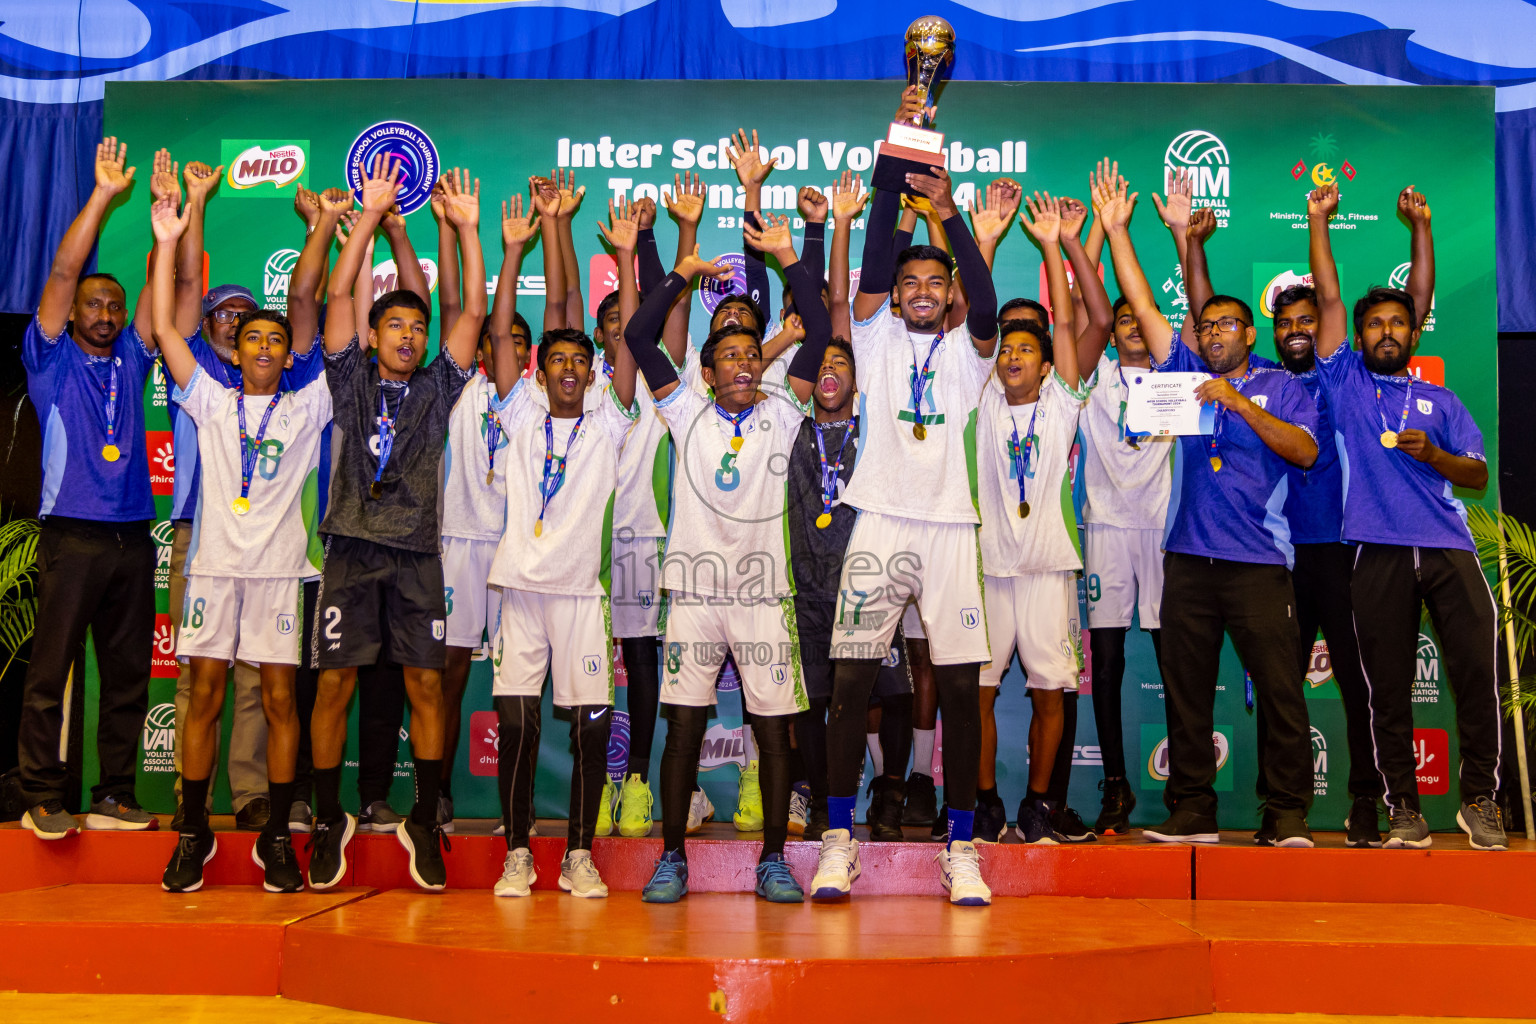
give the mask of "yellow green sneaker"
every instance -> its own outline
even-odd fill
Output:
[[[652,812],[653,794],[649,784],[636,773],[626,775],[620,794],[619,834],[626,837],[643,837],[649,835],[653,824]]]
[[[596,836],[608,836],[612,834],[614,825],[613,814],[613,807],[617,799],[617,789],[611,778],[606,778],[604,785],[595,832]]]
[[[737,809],[733,817],[736,829],[742,832],[762,831],[764,824],[764,815],[759,780],[759,762],[753,759],[741,773],[738,788]]]

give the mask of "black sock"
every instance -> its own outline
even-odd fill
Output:
[[[211,778],[196,780],[184,776],[182,782],[183,818],[183,831],[192,831],[208,828],[207,801]]]
[[[453,799],[451,781],[451,775],[445,773],[440,779],[440,796],[451,800]]]
[[[990,805],[995,805],[1001,803],[997,787],[995,786],[988,788],[977,788],[977,804],[986,803]]]
[[[1025,800],[1029,803],[1035,803],[1046,806],[1050,810],[1050,802],[1046,793],[1036,791],[1028,788]]]
[[[415,776],[415,801],[410,814],[411,819],[419,826],[430,829],[436,826],[438,811],[438,800],[441,784],[442,758],[429,759],[417,758],[414,760]]]
[[[315,767],[314,774],[316,798],[316,821],[332,823],[339,822],[344,814],[339,799],[341,765],[328,768]]]
[[[262,831],[266,834],[275,836],[290,832],[289,817],[294,798],[295,782],[276,783],[268,780],[269,797],[271,806],[268,820]]]

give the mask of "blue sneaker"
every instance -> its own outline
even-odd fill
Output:
[[[687,894],[688,865],[681,854],[675,851],[664,852],[657,862],[653,875],[642,891],[642,901],[652,903],[676,903]]]
[[[755,890],[757,895],[772,903],[802,903],[804,899],[803,890],[793,876],[783,854],[770,854],[767,859],[757,865],[755,871],[757,880]]]

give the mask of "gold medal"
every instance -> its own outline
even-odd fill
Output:
[[[1018,508],[1018,514],[1021,519],[1027,518],[1030,513],[1030,507],[1028,501],[1020,501]]]
[[[242,496],[234,499],[231,504],[232,511],[237,515],[244,516],[250,511],[251,505],[248,498]]]
[[[916,439],[920,441],[926,439],[926,429],[923,423],[919,422],[914,424],[913,429],[913,434]]]
[[[1398,434],[1394,431],[1388,430],[1382,432],[1379,437],[1380,442],[1384,448],[1393,449],[1397,447],[1398,443]]]
[[[816,518],[816,525],[818,529],[824,529],[831,524],[832,518],[831,513],[824,512]]]
[[[733,452],[740,452],[743,446],[744,438],[737,436],[731,439],[730,445]]]
[[[115,462],[119,460],[121,456],[121,450],[114,444],[107,444],[102,448],[101,453],[104,460],[108,462]]]
[[[1212,456],[1209,461],[1213,471],[1218,472],[1222,469],[1222,459],[1218,456]]]
[[[383,493],[383,487],[381,482],[377,480],[371,483],[369,490],[370,496],[375,499],[381,498]]]
[[[488,470],[486,477],[486,482],[487,486],[493,486],[494,482],[494,467]]]
[[[536,521],[534,529],[534,533],[535,537],[542,537],[542,519]]]

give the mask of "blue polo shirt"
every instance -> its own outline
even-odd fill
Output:
[[[1239,415],[1218,409],[1215,434],[1180,437],[1174,453],[1172,487],[1163,546],[1166,551],[1240,562],[1293,565],[1293,550],[1290,527],[1284,511],[1289,487],[1289,463],[1274,453]],[[1231,381],[1240,392],[1275,417],[1304,429],[1314,440],[1317,435],[1317,410],[1305,388],[1284,370],[1251,365],[1247,381]],[[1154,371],[1210,373],[1201,356],[1181,344],[1173,344],[1168,361],[1153,364]],[[1211,461],[1213,440],[1222,468],[1213,471]]]
[[[1316,406],[1318,421],[1316,436],[1319,452],[1316,462],[1307,470],[1288,463],[1289,488],[1284,511],[1290,525],[1293,544],[1337,543],[1342,540],[1343,494],[1343,473],[1336,442],[1332,408],[1316,368],[1305,373],[1291,375],[1304,387]]]
[[[1404,408],[1408,409],[1405,429],[1423,430],[1431,443],[1452,454],[1485,461],[1482,433],[1453,391],[1410,376],[1382,376],[1369,372],[1360,353],[1345,344],[1326,360],[1318,359],[1319,372],[1332,405],[1342,467],[1344,538],[1351,541],[1406,546],[1452,548],[1475,552],[1463,503],[1454,496],[1452,484],[1433,468],[1399,449],[1383,447],[1379,438],[1384,430],[1400,430]]]
[[[155,360],[131,322],[115,339],[111,358],[88,355],[65,332],[48,339],[35,315],[22,338],[22,361],[27,372],[29,397],[37,409],[43,436],[43,483],[39,517],[54,515],[107,522],[130,522],[154,519],[155,513],[148,468],[143,403],[144,384]],[[108,441],[106,410],[113,367],[118,375],[113,440],[122,456],[110,463],[101,454]]]
[[[173,401],[170,406],[176,467],[173,484],[171,520],[191,520],[196,507],[200,488],[200,469],[196,423]],[[242,377],[238,368],[222,361],[199,329],[186,341],[200,368],[211,378],[225,388],[238,386]],[[317,357],[321,341],[318,337],[307,353],[294,353],[294,366],[283,373],[280,386],[282,390],[298,391],[319,376],[323,368],[323,360]]]

